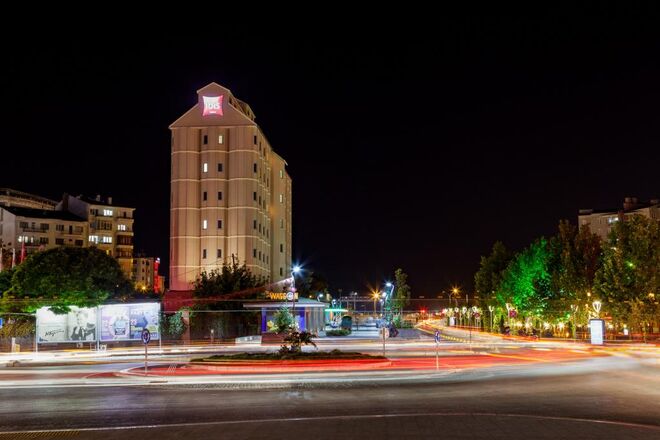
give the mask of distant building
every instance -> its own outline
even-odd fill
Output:
[[[616,222],[621,221],[632,215],[640,215],[660,222],[660,199],[653,199],[647,202],[641,202],[635,197],[625,197],[622,209],[579,209],[578,224],[582,227],[588,226],[592,232],[596,234],[603,240],[607,239],[612,227]]]
[[[25,248],[25,255],[41,250],[51,249],[60,246],[84,247],[88,246],[88,225],[86,220],[70,212],[9,206],[0,206],[0,239],[4,251],[13,251],[17,255],[16,263],[20,262],[20,254]]]
[[[213,270],[234,259],[241,264],[245,263],[253,274],[274,282],[291,276],[292,198],[291,179],[287,173],[285,160],[275,153],[261,129],[255,121],[255,116],[248,104],[239,100],[227,89],[215,83],[211,83],[197,91],[196,104],[171,125],[170,278],[170,289],[177,291],[188,290],[201,272]]]
[[[164,277],[160,276],[159,273],[160,258],[146,257],[134,257],[133,262],[132,279],[135,283],[135,287],[137,291],[153,291],[156,293],[163,293],[164,289]]]
[[[64,193],[63,200],[57,206],[57,210],[70,212],[87,220],[89,228],[88,242],[90,246],[95,246],[116,258],[127,277],[131,277],[133,270],[133,216],[134,208],[125,207],[113,205],[111,196],[104,200],[98,195],[94,198],[88,198],[81,196],[75,197]]]
[[[0,188],[0,206],[8,206],[29,208],[47,210],[54,210],[57,204],[57,201],[52,200],[36,195],[8,188]]]

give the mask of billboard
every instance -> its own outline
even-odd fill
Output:
[[[148,329],[152,334],[152,339],[159,339],[159,323],[160,305],[157,303],[143,303],[137,304],[105,305],[100,306],[101,325],[100,340],[105,341],[140,340],[142,329]]]
[[[604,341],[605,325],[604,320],[598,319],[589,319],[589,325],[591,337],[591,344],[598,345],[603,345]]]
[[[43,307],[37,310],[37,329],[38,341],[41,343],[58,342],[69,342],[92,341],[96,341],[97,313],[96,308],[80,308],[72,306],[70,312],[66,314],[54,314],[48,307]]]
[[[71,306],[68,314],[54,314],[47,306],[36,310],[38,343],[97,341],[123,341],[140,340],[142,331],[147,328],[151,334],[151,338],[156,340],[160,338],[159,329],[160,303],[140,303],[136,304],[122,304],[104,305],[92,308],[82,308]]]

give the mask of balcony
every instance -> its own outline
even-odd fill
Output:
[[[42,233],[48,233],[49,231],[49,229],[48,229],[25,227],[26,228],[21,228],[23,232]]]

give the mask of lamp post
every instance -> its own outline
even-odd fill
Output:
[[[490,313],[490,331],[492,334],[493,330],[493,316],[494,306],[490,305],[489,304],[488,309]]]
[[[592,304],[593,308],[596,313],[596,318],[598,319],[602,304],[599,300],[595,300]]]
[[[576,327],[577,317],[577,312],[579,308],[579,304],[571,304],[571,307],[573,319],[573,337],[576,342],[577,340],[577,331]]]
[[[296,265],[292,268],[291,276],[292,278],[292,287],[291,289],[292,293],[291,297],[292,303],[292,315],[293,321],[294,331],[297,330],[297,321],[295,315],[295,290],[296,292],[295,285],[295,274],[299,273],[301,269],[300,266]]]
[[[377,302],[380,297],[380,292],[376,291],[373,291],[372,294],[374,314],[374,318],[376,318],[377,310]]]
[[[506,303],[505,305],[507,310],[507,324],[511,330],[511,313],[512,307],[510,303]]]

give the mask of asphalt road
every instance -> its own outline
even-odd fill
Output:
[[[323,384],[291,376],[292,383],[263,388],[263,384],[196,384],[182,385],[160,384],[128,386],[43,386],[0,390],[0,438],[115,438],[124,440],[154,438],[161,440],[180,438],[202,439],[211,438],[317,439],[380,438],[462,438],[607,439],[660,439],[660,370],[657,364],[624,357],[607,357],[561,366],[551,364],[512,366],[438,376],[420,376],[419,380],[357,382],[348,377]]]

